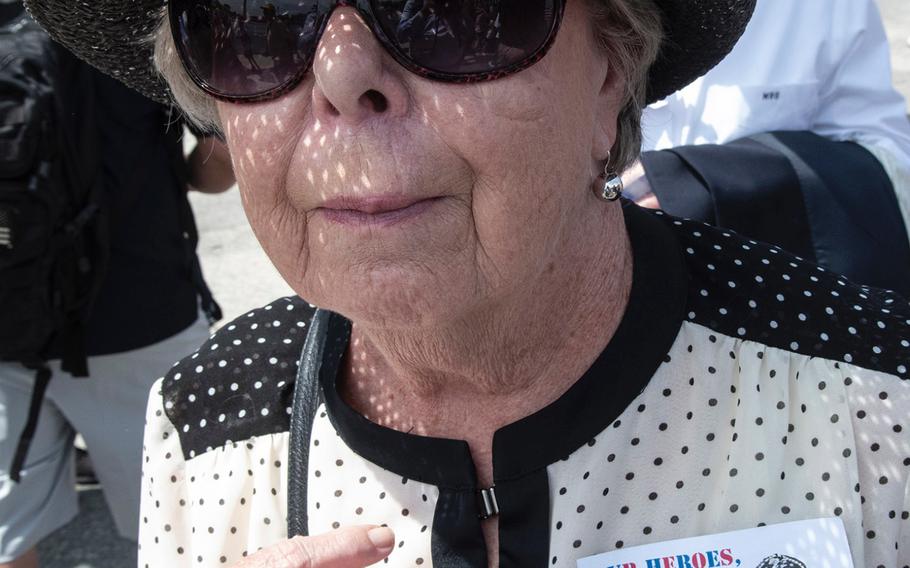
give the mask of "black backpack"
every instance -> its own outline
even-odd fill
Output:
[[[52,373],[46,363],[52,349],[61,360],[61,368],[74,376],[88,376],[84,339],[87,316],[103,276],[108,251],[97,147],[92,80],[85,67],[55,42],[27,15],[23,13],[0,26],[0,360],[17,361],[36,371],[29,418],[22,433],[10,476],[16,481],[37,423],[38,411]]]

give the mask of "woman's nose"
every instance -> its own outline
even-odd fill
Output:
[[[313,66],[315,85],[313,89],[313,104],[316,117],[324,123],[339,122],[357,124],[378,116],[401,116],[407,111],[408,98],[407,89],[397,72],[388,72],[389,59],[371,30],[353,7],[342,7],[336,9],[326,27],[319,44]]]

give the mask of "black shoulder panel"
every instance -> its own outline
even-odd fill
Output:
[[[805,355],[841,361],[907,379],[910,366],[910,304],[895,292],[857,285],[838,275],[792,255],[777,247],[747,239],[730,231],[715,228],[700,222],[677,219],[665,214],[659,214],[676,232],[687,263],[690,276],[687,313],[688,320],[728,336],[756,342]]]
[[[245,314],[219,330],[195,353],[176,364],[163,380],[162,393],[166,413],[178,432],[186,460],[231,442],[239,442],[256,436],[287,431],[298,360],[314,308],[298,297],[281,298],[268,305]]]

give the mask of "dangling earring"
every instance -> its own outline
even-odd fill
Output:
[[[608,151],[608,154],[603,174],[597,178],[594,189],[595,195],[604,200],[610,202],[615,201],[621,197],[623,189],[623,183],[621,178],[615,171],[610,168],[610,162],[611,156]]]

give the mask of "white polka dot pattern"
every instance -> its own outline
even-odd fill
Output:
[[[689,292],[688,319],[731,336],[749,339],[791,351],[851,363],[907,378],[907,370],[910,365],[910,311],[906,302],[893,292],[858,286],[835,274],[792,255],[777,247],[744,239],[732,232],[718,230],[702,223],[677,219],[657,213],[677,231],[693,282]]]
[[[299,353],[314,308],[298,298],[283,298],[263,308],[249,312],[223,328],[194,354],[177,365],[164,380],[164,405],[167,416],[177,428],[185,457],[191,459],[231,440],[244,440],[254,436],[287,431]]]
[[[176,429],[166,420],[161,419],[161,396],[150,399],[145,439],[140,528],[139,566],[230,566],[263,547],[285,538],[287,529],[287,433],[269,434],[224,445],[185,461]],[[160,380],[151,392],[160,392]]]
[[[311,533],[318,534],[342,526],[362,524],[391,525],[395,532],[396,544],[386,563],[395,566],[431,566],[431,529],[439,491],[436,487],[408,479],[377,467],[351,451],[335,432],[322,407],[318,412],[311,439],[310,461],[317,466],[309,468],[308,487],[310,498],[308,510]]]
[[[908,502],[905,495],[910,477],[910,438],[903,428],[910,425],[910,384],[891,377],[820,358],[812,358],[721,335],[696,324],[685,324],[666,361],[637,400],[606,430],[575,454],[549,468],[553,504],[551,552],[552,566],[573,566],[576,558],[618,548],[801,519],[838,516],[844,519],[856,566],[899,566],[896,548],[906,539]],[[714,333],[715,343],[704,341]]]

